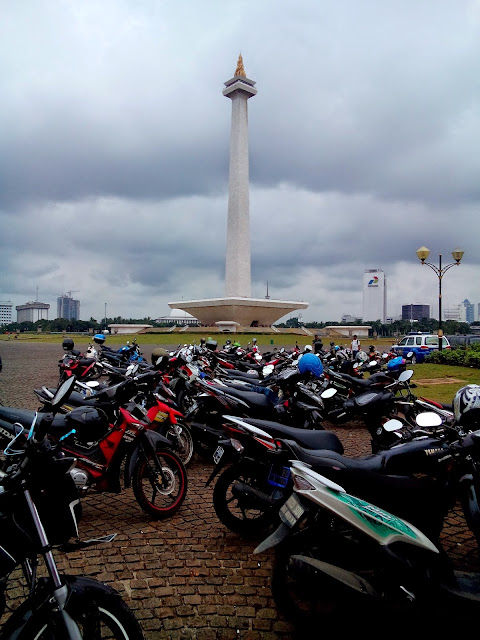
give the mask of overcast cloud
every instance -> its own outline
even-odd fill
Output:
[[[224,296],[224,281],[231,102],[222,96],[223,82],[232,77],[241,51],[248,77],[257,82],[258,95],[249,100],[250,194],[253,296],[264,297],[267,285],[272,298],[308,301],[303,320],[340,320],[343,313],[362,314],[362,281],[364,269],[383,268],[388,284],[388,316],[399,315],[402,303],[430,304],[434,317],[438,308],[438,281],[430,269],[421,266],[414,253],[421,244],[430,248],[432,262],[450,262],[450,251],[460,245],[466,252],[461,266],[448,272],[443,285],[443,307],[451,307],[463,301],[480,302],[479,272],[480,190],[480,87],[477,68],[480,57],[480,2],[476,0],[356,0],[332,1],[214,0],[129,0],[0,0],[0,67],[2,158],[0,177],[0,298],[18,305],[37,298],[51,305],[49,318],[56,317],[56,296],[71,290],[81,302],[81,318],[108,316],[155,318],[169,313],[169,300]]]

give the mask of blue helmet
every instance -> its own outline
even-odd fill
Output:
[[[312,353],[306,353],[299,359],[298,364],[299,373],[303,374],[309,372],[315,377],[319,377],[323,371],[323,366],[321,361],[319,357]]]
[[[401,357],[397,357],[392,359],[387,363],[387,367],[388,371],[393,372],[399,371],[400,370],[404,368],[406,364],[406,360]]]

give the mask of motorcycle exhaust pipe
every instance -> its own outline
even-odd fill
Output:
[[[279,503],[265,493],[254,488],[247,484],[238,482],[233,484],[232,489],[232,494],[241,504],[244,508],[271,508],[277,505]]]

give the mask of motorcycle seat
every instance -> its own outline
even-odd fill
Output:
[[[322,474],[322,469],[340,469],[359,472],[370,472],[382,473],[385,466],[385,452],[357,458],[351,458],[331,450],[308,450],[297,442],[287,439],[290,446],[300,461],[310,464],[315,471]]]
[[[253,392],[247,391],[243,391],[235,389],[229,387],[227,388],[217,385],[219,389],[220,389],[229,395],[244,401],[251,406],[264,409],[267,408],[272,408],[273,406],[272,402],[268,400],[267,396],[262,393]]]
[[[0,427],[8,431],[12,436],[17,435],[12,425],[15,423],[19,423],[27,430],[30,428],[36,412],[32,410],[18,409],[16,408],[0,406]],[[64,430],[66,427],[65,415],[57,414],[54,418],[52,424],[52,429],[57,429]],[[44,413],[38,412],[37,420],[41,419],[46,414]]]
[[[227,377],[230,377],[258,380],[259,377],[257,373],[248,373],[245,371],[243,371],[235,369],[227,369],[221,372]]]
[[[292,427],[276,422],[266,420],[249,418],[242,418],[242,421],[264,430],[274,437],[293,439],[301,446],[307,449],[317,450],[318,449],[326,449],[334,451],[340,454],[344,454],[344,447],[336,434],[331,431],[321,430],[314,430]]]
[[[95,358],[80,358],[78,361],[80,365],[85,366],[87,366],[97,361],[96,360]]]

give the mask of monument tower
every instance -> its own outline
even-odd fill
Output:
[[[223,330],[234,330],[239,327],[262,326],[270,326],[285,315],[297,309],[308,308],[308,303],[302,302],[273,300],[268,297],[259,299],[251,298],[251,277],[249,187],[248,120],[247,101],[257,93],[255,82],[247,78],[244,68],[241,54],[233,77],[224,83],[223,95],[232,100],[228,205],[226,265],[225,276],[225,298],[168,302],[170,308],[184,310],[196,317],[203,325],[210,326],[216,325]]]
[[[242,56],[240,54],[234,77],[225,83],[224,95],[232,100],[232,109],[230,147],[229,187],[226,264],[225,279],[225,293],[227,297],[232,296],[251,297],[251,289],[250,226],[249,221],[249,168],[248,145],[248,99],[256,95],[255,82],[247,79],[243,64]]]

